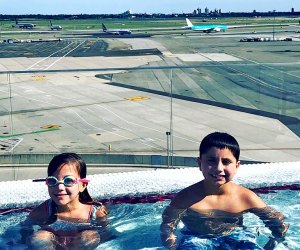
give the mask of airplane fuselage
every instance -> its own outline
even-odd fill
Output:
[[[132,32],[130,30],[122,29],[107,29],[105,25],[105,24],[102,23],[102,28],[103,32],[113,35],[131,35]]]
[[[51,28],[51,30],[62,30],[62,27],[59,25],[52,25]]]
[[[228,27],[227,25],[219,24],[213,24],[197,25],[193,25],[191,21],[187,18],[186,17],[187,26],[183,27],[186,29],[190,29],[196,31],[201,31],[206,33],[215,32],[224,31],[229,28]]]
[[[129,35],[133,32],[126,30],[105,30],[104,32],[109,34],[116,35]]]
[[[35,27],[36,27],[36,25],[31,23],[22,23],[16,22],[16,24],[11,26],[14,27],[18,27],[24,29],[31,29]]]
[[[206,33],[213,32],[218,32],[223,30],[224,31],[229,28],[225,25],[216,25],[213,24],[209,25],[195,25],[191,27],[192,30],[199,31],[208,32]]]

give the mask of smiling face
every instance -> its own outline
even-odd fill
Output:
[[[77,182],[74,186],[70,187],[66,187],[64,184],[60,183],[57,185],[52,187],[48,187],[48,191],[50,196],[54,202],[58,205],[70,205],[79,202],[79,193],[83,191],[86,187],[86,183]],[[79,174],[76,168],[75,163],[68,163],[70,164],[65,164],[60,167],[54,172],[52,176],[56,177],[59,181],[63,180],[64,177],[70,175],[75,177],[76,178],[80,178]]]
[[[199,167],[202,172],[205,179],[205,182],[215,186],[221,186],[231,181],[234,176],[235,175],[240,164],[236,159],[232,153],[228,148],[220,149],[216,147],[212,147],[204,153],[198,160]]]

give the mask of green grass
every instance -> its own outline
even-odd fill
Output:
[[[186,25],[185,18],[176,18],[172,19],[79,19],[71,20],[67,19],[63,20],[52,20],[52,24],[58,24],[62,26],[64,30],[101,30],[101,24],[102,22],[106,24],[108,28],[113,29],[117,28],[132,29],[139,29],[143,28],[147,29],[152,28],[167,28],[182,27]],[[275,23],[276,24],[286,24],[297,23],[299,19],[290,18],[286,18],[276,17],[275,20],[271,17],[266,18],[221,18],[210,20],[207,22],[202,22],[202,18],[191,18],[191,21],[195,24],[221,24],[219,23],[230,25],[242,25]],[[49,20],[32,19],[28,19],[24,20],[20,19],[19,22],[28,22],[36,24],[38,26],[34,30],[50,30],[50,25]],[[0,23],[0,31],[6,31],[19,30],[19,28],[11,28],[15,21],[3,20]]]

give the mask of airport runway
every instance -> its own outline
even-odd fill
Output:
[[[300,116],[299,101],[299,80],[300,74],[298,60],[300,51],[298,42],[287,43],[283,42],[265,43],[240,43],[237,37],[194,36],[190,37],[175,36],[171,37],[158,36],[153,38],[98,40],[68,40],[56,43],[14,44],[7,46],[1,44],[0,51],[3,51],[0,66],[0,71],[21,70],[41,70],[40,73],[1,75],[0,96],[0,137],[2,148],[0,154],[15,153],[31,153],[64,152],[68,151],[102,153],[166,154],[168,149],[173,148],[174,155],[197,156],[198,144],[207,133],[215,131],[226,131],[237,137],[242,149],[242,159],[254,161],[300,161],[299,120]],[[129,70],[62,72],[45,74],[42,70],[100,69],[101,68],[136,68]],[[172,70],[164,68],[146,69],[138,69],[142,66],[162,67],[173,66]],[[196,67],[186,68],[175,68],[192,65]],[[172,131],[172,138],[165,134]],[[280,65],[268,64],[280,61]],[[171,82],[173,98],[170,98]]]

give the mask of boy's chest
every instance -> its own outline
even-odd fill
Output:
[[[212,196],[207,196],[203,199],[193,204],[193,205],[189,208],[195,211],[212,210],[218,210],[225,211],[231,213],[239,213],[244,211],[245,207],[243,203],[239,198],[240,197],[228,196],[223,196],[223,197],[211,195]]]

